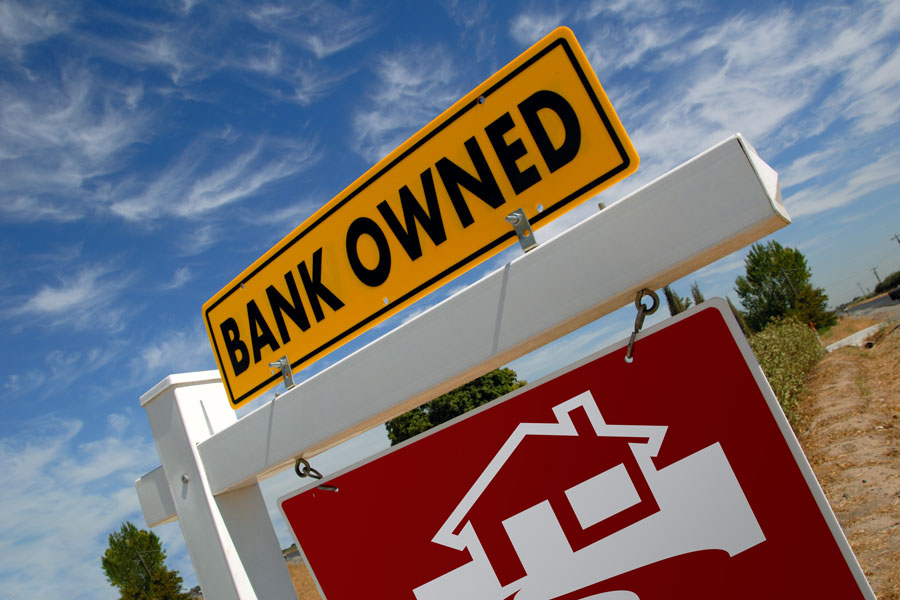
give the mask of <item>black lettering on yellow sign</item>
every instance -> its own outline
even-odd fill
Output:
[[[238,375],[261,360],[264,350],[274,352],[292,339],[286,316],[301,333],[310,330],[311,323],[293,272],[287,272],[283,276],[289,299],[273,285],[266,287],[266,300],[273,323],[268,322],[255,298],[246,303],[246,320],[242,329],[234,318],[226,318],[219,326],[234,374]],[[580,147],[581,129],[574,109],[560,94],[542,89],[519,103],[517,108],[549,172],[554,172],[575,158]],[[376,206],[389,231],[413,262],[423,255],[421,230],[436,248],[448,239],[440,209],[433,170],[430,166],[419,174],[422,192],[420,198],[405,184],[398,191],[399,211],[385,199]],[[476,137],[472,136],[463,143],[475,172],[470,172],[444,156],[435,162],[434,167],[462,227],[469,227],[475,221],[462,191],[466,190],[494,210],[507,202]],[[358,280],[369,287],[379,287],[389,278],[392,258],[387,234],[375,220],[363,216],[354,220],[347,229],[345,247],[348,263]],[[516,137],[514,120],[508,111],[485,127],[484,131],[508,181],[517,196],[542,179],[535,163],[522,166],[519,161],[527,156],[527,149],[521,137]],[[304,260],[297,267],[307,306],[318,324],[326,317],[322,303],[335,312],[345,305],[323,281],[322,266],[323,248],[313,252],[311,272]],[[550,139],[541,116],[541,111],[553,111],[563,124],[564,136],[557,148]],[[365,236],[374,243],[378,258],[374,265],[365,265],[359,255],[359,242]]]
[[[445,157],[437,160],[436,167],[461,224],[464,228],[470,226],[474,221],[460,188],[464,188],[492,208],[497,208],[505,202],[498,184],[475,137],[471,137],[463,143],[477,173],[477,177],[466,171]]]
[[[349,227],[346,238],[346,248],[348,260],[354,273],[361,282],[370,287],[376,287],[384,283],[390,273],[391,263],[391,257],[387,239],[376,222],[366,217],[360,217],[353,221]],[[359,257],[358,250],[358,241],[364,235],[370,237],[375,244],[378,252],[378,263],[370,269],[364,265]]]
[[[425,294],[515,243],[515,234],[502,217],[521,208],[537,228],[569,210],[589,194],[599,192],[636,171],[639,158],[570,30],[560,27],[464,97],[321,208],[204,305],[205,322],[226,390],[236,408],[280,379],[267,365],[286,355],[292,368],[301,368],[367,330]]]
[[[581,137],[581,130],[574,109],[562,96],[554,92],[546,90],[540,90],[518,105],[521,114],[550,172],[554,172],[575,158],[580,147]],[[563,123],[565,134],[564,140],[558,149],[554,147],[538,114],[543,109],[554,111]]]
[[[416,222],[419,223],[436,246],[447,240],[440,211],[432,173],[430,168],[422,172],[420,177],[427,206],[427,211],[422,206],[407,186],[403,186],[399,191],[401,209],[405,223],[405,228],[394,213],[387,201],[383,201],[376,207],[409,257],[413,261],[421,257],[422,253]]]
[[[292,271],[283,275],[291,300],[286,299],[273,285],[266,288],[266,297],[281,339],[280,344],[255,300],[246,303],[247,320],[250,342],[249,352],[246,342],[241,339],[241,331],[235,318],[228,318],[219,325],[229,358],[235,375],[242,373],[250,366],[251,352],[254,365],[261,360],[263,348],[267,347],[272,351],[278,350],[280,345],[289,342],[291,338],[284,316],[288,317],[302,331],[307,331],[311,325],[306,313]],[[322,281],[322,247],[312,254],[312,273],[303,260],[297,267],[306,297],[308,303],[317,322],[321,322],[325,317],[321,302],[327,304],[334,312],[345,305]]]
[[[580,147],[581,131],[574,109],[560,94],[542,89],[518,104],[519,111],[551,174],[574,159]],[[377,209],[391,233],[413,262],[423,255],[420,227],[436,247],[446,241],[447,237],[437,195],[433,172],[430,167],[420,174],[424,205],[406,184],[398,190],[401,219],[386,200],[379,203]],[[465,229],[475,220],[462,193],[462,187],[495,210],[506,202],[477,140],[473,135],[463,143],[475,170],[474,175],[445,157],[438,159],[435,167],[461,224]],[[392,261],[387,235],[374,219],[359,216],[348,228],[345,243],[349,265],[360,282],[373,288],[381,285],[389,278]],[[516,124],[508,111],[486,127],[485,132],[515,193],[520,194],[542,179],[534,163],[522,170],[517,162],[528,153],[521,137],[508,141],[506,137]],[[540,116],[542,109],[554,112],[563,124],[565,135],[558,148],[553,145]],[[376,247],[378,258],[374,266],[365,266],[359,256],[359,241],[364,236],[370,238]]]

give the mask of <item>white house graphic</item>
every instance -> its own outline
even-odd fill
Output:
[[[667,426],[607,425],[589,391],[553,407],[556,423],[520,423],[434,536],[432,542],[470,554],[473,560],[412,590],[417,600],[509,600],[548,600],[581,590],[608,579],[675,556],[703,550],[720,549],[733,556],[766,540],[720,444],[715,443],[657,471],[652,459],[659,453]],[[502,520],[502,527],[526,574],[511,583],[501,583],[469,514],[519,447],[530,436],[579,436],[570,412],[583,408],[597,438],[641,438],[647,442],[626,442],[659,510],[579,549],[574,549],[549,501],[543,501]],[[604,471],[565,490],[565,497],[582,529],[594,526],[638,504],[642,500],[624,463]],[[591,595],[591,600],[626,600],[639,598],[634,592],[622,590]]]

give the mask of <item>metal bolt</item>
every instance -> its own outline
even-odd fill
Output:
[[[187,474],[182,474],[181,479],[184,484],[186,484],[188,483],[190,478],[189,477]]]

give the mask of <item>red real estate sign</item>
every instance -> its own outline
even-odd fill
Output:
[[[813,598],[875,598],[727,304],[716,299],[646,331],[635,343],[635,360],[627,364],[622,343],[333,477],[318,482],[339,488],[337,492],[311,486],[279,502],[326,600],[389,598],[393,600],[599,600]]]

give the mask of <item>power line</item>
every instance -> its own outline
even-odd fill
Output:
[[[832,281],[824,287],[829,287],[837,285],[855,277],[858,277],[866,269],[862,269],[845,276],[837,280]],[[885,259],[891,256],[895,256],[895,252],[889,252],[879,258],[874,262],[881,263]],[[885,267],[882,264],[881,267]]]

